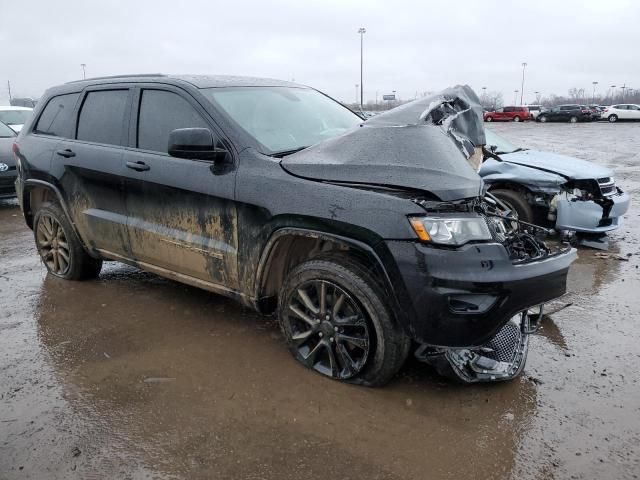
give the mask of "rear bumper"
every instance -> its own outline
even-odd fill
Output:
[[[619,191],[619,193],[610,197],[614,203],[607,219],[603,221],[603,208],[599,205],[592,201],[570,201],[565,198],[558,201],[557,210],[556,229],[561,230],[569,230],[588,233],[602,233],[617,229],[620,225],[622,220],[622,216],[626,213],[630,205],[630,197],[626,192]]]
[[[577,255],[574,248],[539,261],[516,265],[511,262],[504,247],[499,243],[481,244],[470,244],[454,250],[435,248],[419,243],[396,241],[388,241],[387,245],[396,262],[410,305],[401,305],[410,321],[409,332],[416,341],[434,346],[455,347],[469,347],[481,345],[495,335],[516,313],[559,297],[566,292],[566,279],[569,267]]]

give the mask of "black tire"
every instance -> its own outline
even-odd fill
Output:
[[[513,119],[514,122],[520,122],[521,120],[522,119],[518,116],[515,116]]]
[[[545,123],[549,120],[548,119],[546,115],[540,115],[542,116],[538,116],[536,120],[539,122],[544,123]]]
[[[95,278],[99,275],[102,265],[102,260],[95,259],[88,255],[77,236],[61,207],[55,203],[45,203],[39,207],[35,214],[33,226],[34,236],[38,252],[49,273],[57,277],[69,280],[81,280]],[[56,239],[47,241],[49,234]],[[56,231],[47,233],[52,227]],[[56,261],[51,260],[55,255]]]
[[[609,114],[608,118],[607,118],[610,123],[614,123],[617,122],[618,118],[618,116],[614,114],[610,115]]]
[[[534,223],[534,215],[532,207],[527,202],[525,197],[518,191],[506,189],[495,189],[490,192],[503,202],[516,213],[519,220],[530,223]]]
[[[389,308],[387,299],[379,285],[366,269],[346,259],[331,258],[311,260],[300,264],[289,273],[280,292],[278,307],[278,316],[280,325],[293,357],[305,366],[333,379],[371,387],[377,387],[386,384],[400,369],[408,356],[411,345],[411,340],[394,320]],[[299,291],[313,282],[325,284],[330,288],[338,287],[338,294],[333,294],[334,305],[337,296],[346,292],[348,300],[360,308],[367,331],[367,351],[357,369],[344,367],[344,357],[340,355],[338,334],[328,342],[327,334],[323,337],[320,330],[324,328],[331,332],[331,323],[328,319],[329,308],[324,312],[316,311],[315,315],[324,320],[313,319],[320,325],[316,327],[303,326],[311,333],[294,331],[293,322],[299,320],[297,314],[292,314],[292,307],[299,309]],[[314,350],[317,345],[324,342],[323,350],[328,357],[332,351],[333,363],[339,358],[338,366],[340,371],[322,369],[320,361],[315,362],[315,358],[309,363],[310,352],[306,358],[301,350],[300,337],[305,335],[310,344],[306,350]],[[342,325],[335,314],[335,325]],[[315,314],[310,309],[305,312]],[[330,303],[325,299],[325,306]]]
[[[578,122],[578,118],[575,116],[571,116],[569,119],[569,123],[576,123]]]
[[[488,116],[485,118],[485,122],[492,122],[493,120],[494,119],[490,116]]]

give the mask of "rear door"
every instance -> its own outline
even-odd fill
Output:
[[[629,109],[630,105],[624,104],[623,105],[619,105],[617,106],[618,112],[618,117],[621,119],[625,119],[625,120],[633,118],[632,117],[632,113]]]
[[[126,223],[127,218],[124,193],[123,160],[124,146],[127,141],[130,106],[132,91],[125,86],[107,86],[88,87],[83,93],[82,101],[77,109],[75,132],[71,139],[61,140],[52,161],[58,169],[64,170],[59,178],[67,199],[68,206],[79,233],[86,245],[96,249],[127,256],[129,251],[128,234]]]
[[[222,135],[204,109],[190,94],[177,87],[150,85],[136,89],[132,115],[131,144],[125,155],[128,222],[132,253],[137,261],[214,284],[223,289],[236,289],[238,285],[237,262],[237,229],[234,199],[236,169],[233,163],[229,168],[219,169],[214,161],[177,158],[168,155],[168,137],[172,130],[182,128],[208,128],[222,141]]]
[[[635,120],[640,120],[640,106],[633,104],[632,105],[628,105],[629,118]]]
[[[503,112],[501,118],[503,120],[511,120],[514,116],[514,107],[504,107]]]

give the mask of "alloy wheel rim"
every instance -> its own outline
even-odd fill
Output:
[[[352,297],[338,285],[326,280],[312,280],[301,285],[292,292],[287,300],[284,323],[290,341],[297,354],[298,359],[306,366],[332,378],[344,380],[357,375],[365,366],[371,347],[368,325],[362,310]]]
[[[62,227],[56,219],[49,215],[42,215],[39,220],[36,232],[36,237],[38,250],[49,271],[57,275],[63,275],[69,270],[70,264],[70,255],[68,242],[66,236]]]

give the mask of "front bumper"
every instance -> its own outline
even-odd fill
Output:
[[[15,180],[16,182],[17,172],[15,167],[11,167],[8,171],[4,172],[0,172],[0,198],[4,198],[15,197],[16,195]]]
[[[603,207],[592,201],[577,200],[573,201],[566,198],[559,199],[557,205],[557,209],[556,230],[569,230],[588,233],[602,233],[616,229],[620,226],[622,220],[622,216],[626,213],[630,205],[630,196],[619,189],[618,193],[609,197],[613,202],[613,206],[607,219],[603,219]]]
[[[517,313],[561,296],[566,292],[566,278],[570,264],[577,258],[576,250],[572,249],[535,261],[519,264],[513,264],[502,244],[496,243],[468,244],[456,249],[435,248],[421,243],[401,241],[388,241],[387,246],[397,265],[401,279],[407,293],[407,305],[401,305],[409,322],[409,332],[416,341],[428,345],[448,347],[469,347],[482,345],[491,338]]]

